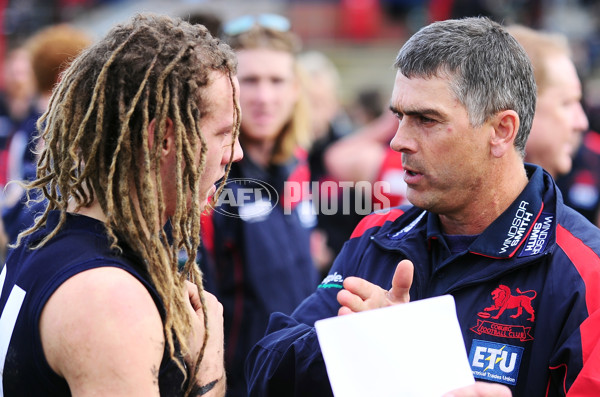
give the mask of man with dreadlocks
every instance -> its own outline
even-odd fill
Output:
[[[215,182],[227,175],[231,162],[242,158],[237,136],[240,118],[235,57],[228,46],[213,38],[203,26],[190,24],[177,19],[155,15],[138,15],[128,23],[114,27],[107,36],[78,56],[64,74],[38,124],[45,147],[40,156],[36,178],[27,188],[41,189],[49,205],[33,227],[21,235],[0,276],[0,395],[82,396],[87,395],[136,396],[224,395],[222,307],[213,296],[203,291],[202,278],[195,264],[201,213],[209,197],[216,194]],[[178,271],[178,253],[185,249],[188,259],[182,271]],[[168,237],[163,225],[170,224]]]

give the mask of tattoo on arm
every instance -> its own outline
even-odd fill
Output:
[[[204,395],[213,389],[220,380],[221,379],[217,379],[210,382],[203,386],[199,386],[194,389],[193,391],[195,395],[196,396],[200,396]]]

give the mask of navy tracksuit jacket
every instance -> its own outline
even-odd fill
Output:
[[[370,215],[360,223],[334,263],[330,273],[313,293],[289,316],[278,313],[272,314],[266,336],[251,350],[246,366],[250,396],[332,396],[327,374],[313,325],[316,320],[336,316],[339,306],[336,297],[346,276],[358,276],[389,290],[396,264],[405,257],[414,263],[415,269],[410,295],[412,301],[447,294],[453,295],[469,361],[475,378],[505,384],[511,388],[514,397],[557,396],[600,396],[600,231],[580,215],[563,204],[562,197],[551,177],[538,167],[527,165],[530,182],[513,204],[481,234],[462,250],[450,252],[436,215],[414,207],[407,210],[395,209]],[[430,378],[435,383],[435,373]]]
[[[208,218],[204,218],[202,230],[205,254],[201,264],[206,279],[205,288],[219,299],[224,308],[225,358],[228,386],[227,397],[246,397],[246,385],[244,379],[244,361],[249,351],[264,334],[271,314],[276,311],[289,314],[319,285],[319,277],[310,255],[310,227],[302,222],[301,207],[307,203],[299,200],[293,203],[286,201],[285,183],[291,181],[308,181],[304,162],[293,159],[283,165],[262,169],[247,158],[233,165],[220,203]],[[291,212],[286,213],[286,204]]]

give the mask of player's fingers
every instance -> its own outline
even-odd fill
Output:
[[[223,311],[223,309],[222,305],[214,295],[206,291],[202,292],[204,299],[204,301],[207,307],[207,312],[210,313],[208,314],[213,313],[217,315],[221,315]]]
[[[201,300],[198,292],[198,288],[197,285],[186,280],[185,282],[185,286],[187,293],[189,302],[190,302],[192,306],[195,311],[199,310],[202,306]]]

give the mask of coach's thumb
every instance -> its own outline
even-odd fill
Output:
[[[398,264],[392,280],[392,287],[388,292],[388,299],[393,303],[408,303],[410,300],[409,292],[412,284],[414,271],[414,264],[409,260],[404,259]]]

